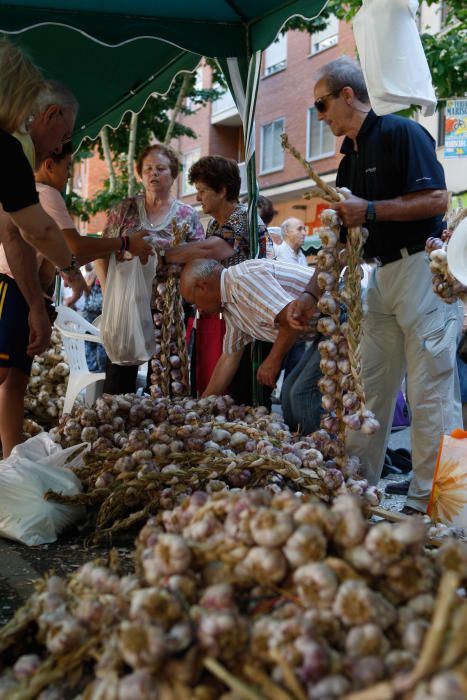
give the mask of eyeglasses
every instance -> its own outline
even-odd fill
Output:
[[[342,88],[323,95],[316,99],[314,103],[314,106],[319,113],[324,113],[327,108],[327,98],[333,96],[331,97],[336,97],[341,93]]]

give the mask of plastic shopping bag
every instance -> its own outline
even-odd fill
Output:
[[[30,546],[54,542],[61,531],[84,516],[85,511],[84,506],[58,503],[44,499],[45,492],[50,490],[67,495],[74,495],[82,491],[80,481],[68,467],[76,467],[83,463],[84,444],[63,449],[55,443],[46,432],[37,435],[16,447],[7,459],[0,461],[0,536],[17,541]]]
[[[138,257],[117,264],[114,254],[110,258],[103,303],[103,310],[100,328],[104,347],[111,362],[120,365],[135,365],[144,363],[154,354],[155,346],[154,330],[151,307],[152,284],[156,270],[157,259],[154,254],[144,266]]]
[[[443,435],[441,439],[434,476],[431,496],[427,512],[433,520],[442,522],[448,525],[467,528],[467,432],[460,430],[456,430],[450,435]]]
[[[427,61],[424,52],[415,18],[418,7],[418,0],[363,0],[363,4],[353,21],[353,29],[361,65],[364,75],[372,108],[379,115],[393,113],[414,104],[424,106],[424,116],[431,116],[435,111],[437,102]]]

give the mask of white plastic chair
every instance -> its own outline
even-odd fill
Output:
[[[63,340],[65,353],[67,357],[70,369],[68,384],[65,398],[63,412],[67,414],[71,411],[76,398],[82,390],[86,389],[85,404],[91,406],[95,402],[96,398],[102,394],[105,373],[90,372],[87,365],[85,353],[85,341],[102,344],[99,328],[85,320],[82,316],[72,309],[65,306],[60,306],[56,309],[57,317],[54,325],[61,333]]]

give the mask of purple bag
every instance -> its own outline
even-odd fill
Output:
[[[409,409],[403,393],[399,391],[396,402],[395,411],[392,424],[392,428],[399,428],[406,427],[410,425],[410,418]]]

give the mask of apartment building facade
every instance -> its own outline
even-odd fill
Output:
[[[272,199],[277,213],[271,225],[277,225],[290,216],[297,216],[305,221],[310,236],[320,225],[320,211],[326,206],[319,198],[306,199],[302,196],[315,184],[306,174],[302,165],[280,146],[280,133],[287,132],[290,141],[312,165],[314,170],[327,182],[334,185],[337,166],[340,160],[341,138],[336,138],[324,122],[319,122],[313,103],[313,89],[320,66],[344,54],[355,56],[355,44],[351,25],[333,18],[322,32],[311,35],[305,32],[291,31],[280,37],[263,54],[256,112],[256,159],[257,177],[260,193]],[[197,109],[183,120],[197,135],[196,139],[183,136],[170,144],[180,153],[184,170],[179,176],[174,195],[190,204],[197,206],[194,188],[189,185],[187,176],[190,166],[202,156],[216,154],[237,159],[244,174],[244,149],[241,120],[230,93],[226,92],[219,100]],[[448,189],[457,195],[467,189],[465,164],[457,159],[444,159],[443,115],[436,113],[433,117],[425,118],[421,116],[416,117],[430,132],[438,143],[438,156],[446,171]],[[94,158],[83,162],[77,174],[83,196],[89,196],[106,177],[104,162]],[[440,29],[442,17],[440,6],[424,7],[419,21],[421,28],[436,32]],[[211,70],[203,62],[197,70],[198,87],[208,88],[211,84]],[[81,224],[82,233],[101,230],[105,219],[105,215],[100,215],[88,224]],[[246,195],[246,177],[243,178],[242,194]]]

